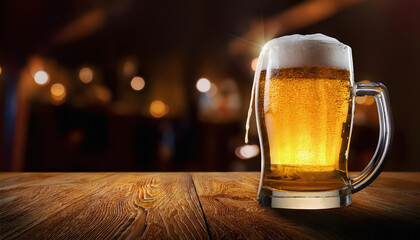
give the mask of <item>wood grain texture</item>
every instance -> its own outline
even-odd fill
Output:
[[[275,210],[260,206],[257,202],[257,192],[259,181],[259,173],[192,173],[193,180],[208,223],[210,233],[213,239],[293,239],[308,238],[311,236],[306,234],[300,226],[285,218],[279,218]]]
[[[420,227],[420,173],[391,173],[385,172],[369,187],[353,195],[353,202],[351,206],[335,209],[310,211],[300,210],[276,210],[257,205],[256,198],[260,173],[18,173],[0,173],[0,239],[202,239],[292,239],[359,239],[383,237],[397,239],[417,239],[416,233]]]
[[[208,223],[210,233],[213,239],[344,239],[359,239],[384,237],[399,239],[417,239],[417,233],[420,226],[420,173],[389,173],[385,172],[369,187],[353,195],[353,202],[351,206],[336,209],[318,210],[288,210],[272,209],[260,206],[256,202],[256,198],[259,179],[259,173],[209,173],[205,174],[199,173],[193,174],[193,180]]]
[[[155,239],[162,238],[185,239],[208,239],[205,221],[189,174],[177,173],[166,173],[162,174],[150,173],[23,173],[19,174],[0,174],[0,239],[107,239]]]

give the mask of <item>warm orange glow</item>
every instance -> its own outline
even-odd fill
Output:
[[[45,60],[38,56],[34,56],[29,59],[30,74],[33,78],[37,72],[45,69],[45,64],[46,66]]]
[[[375,103],[375,101],[374,97],[368,97],[366,100],[365,105],[371,105]]]
[[[134,75],[135,73],[136,67],[134,61],[130,60],[129,60],[125,61],[125,62],[123,66],[123,75],[126,77],[130,77]]]
[[[214,96],[218,93],[218,89],[216,85],[217,84],[212,83],[211,84],[210,90],[206,93],[209,94],[210,96]]]
[[[356,104],[363,105],[371,105],[375,103],[375,101],[374,97],[362,96],[364,97],[357,97],[356,100]],[[369,83],[372,81],[366,80],[363,80],[359,82],[363,83]]]
[[[56,44],[60,44],[69,43],[82,38],[89,35],[93,33],[99,29],[103,26],[107,17],[107,12],[101,8],[97,8],[85,13],[78,17],[73,17],[69,24],[60,27],[60,30],[53,36],[52,41]]]
[[[197,90],[204,93],[204,92],[208,92],[210,90],[211,86],[211,84],[209,80],[205,78],[201,78],[197,81],[196,86]]]
[[[288,33],[298,32],[298,30],[312,25],[333,16],[344,9],[348,8],[361,1],[362,0],[343,0],[339,1],[333,0],[310,0],[306,1],[301,1],[279,13],[263,20],[258,18],[253,22],[251,22],[247,31],[241,36],[234,38],[229,45],[229,51],[233,54],[240,54],[244,52],[248,52],[254,54],[260,52],[263,44],[269,40],[277,36],[281,36]]]
[[[356,103],[359,104],[364,104],[366,101],[367,97],[365,96],[363,97],[357,97],[356,99]]]
[[[1,65],[0,67],[0,76],[2,72],[2,70]]]
[[[66,89],[63,84],[60,83],[56,83],[52,85],[50,90],[52,98],[56,101],[60,101],[64,99],[66,95]]]
[[[88,83],[92,81],[93,77],[93,72],[90,68],[86,67],[85,67],[81,69],[80,69],[79,73],[79,77],[82,82],[87,84]]]
[[[143,89],[145,85],[145,82],[143,78],[138,76],[137,76],[133,78],[130,83],[131,87],[136,91],[139,91]]]
[[[49,79],[49,75],[45,71],[39,70],[41,71],[37,71],[34,75],[34,77],[35,83],[37,83],[39,85],[44,85],[48,83]]]
[[[93,98],[94,96],[94,99],[104,103],[106,103],[110,102],[112,98],[112,94],[108,88],[104,86],[100,85],[93,85],[90,89],[90,93]]]
[[[253,71],[255,71],[257,66],[258,58],[254,58],[251,63],[251,67]]]
[[[161,101],[157,100],[156,100],[152,102],[150,106],[150,113],[153,117],[158,118],[160,118],[166,115],[169,111],[169,109],[167,105]]]
[[[375,101],[374,97],[362,96],[364,97],[357,97],[356,99],[356,103],[362,105],[371,105],[376,102]]]

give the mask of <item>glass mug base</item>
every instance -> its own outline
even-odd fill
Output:
[[[351,204],[351,191],[348,189],[343,189],[330,191],[308,192],[297,192],[283,191],[271,190],[264,188],[262,188],[258,196],[258,203],[264,206],[273,208],[292,209],[323,209],[336,208],[344,206],[347,206]]]

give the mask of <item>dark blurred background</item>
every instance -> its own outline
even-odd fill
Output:
[[[322,33],[334,37],[352,47],[356,81],[380,81],[389,88],[395,124],[395,135],[391,155],[384,169],[398,171],[420,171],[420,163],[417,151],[420,147],[419,107],[420,29],[420,0],[315,0],[311,1],[277,0],[256,1],[246,0],[214,1],[210,0],[148,1],[120,0],[77,0],[65,1],[43,0],[2,0],[0,4],[0,136],[0,171],[260,171],[260,159],[255,121],[251,122],[250,145],[244,145],[245,123],[256,59],[263,44],[270,39],[288,34]],[[349,170],[361,170],[373,155],[378,137],[378,123],[375,103],[369,98],[359,98],[356,105],[355,122],[350,149]]]

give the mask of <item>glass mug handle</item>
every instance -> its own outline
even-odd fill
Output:
[[[364,96],[369,96],[374,97],[377,105],[379,121],[379,137],[376,150],[370,162],[360,174],[359,176],[351,179],[351,192],[354,193],[360,191],[371,183],[380,173],[382,169],[384,161],[389,151],[392,140],[393,128],[393,122],[388,92],[386,87],[381,83],[377,82],[373,83],[355,83],[355,97]]]

